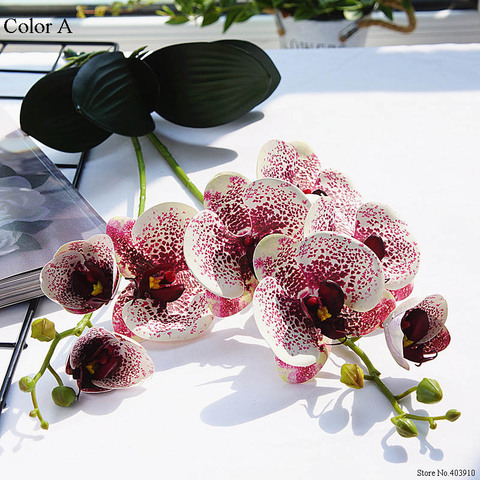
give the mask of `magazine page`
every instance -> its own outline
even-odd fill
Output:
[[[105,231],[105,223],[101,218],[55,166],[33,142],[30,138],[26,136],[4,112],[0,109],[0,282],[10,277],[41,268],[45,263],[49,261],[61,245],[72,240],[85,239],[91,236]]]

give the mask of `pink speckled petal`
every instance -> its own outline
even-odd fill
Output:
[[[114,286],[118,284],[118,270],[115,257],[113,243],[110,237],[105,234],[99,234],[93,236],[86,240],[80,240],[67,243],[60,247],[55,254],[54,258],[66,252],[78,252],[83,256],[85,261],[92,261],[107,271],[111,271],[113,275],[112,282]],[[117,289],[114,288],[113,295]]]
[[[318,196],[315,202],[309,210],[305,220],[304,231],[304,237],[306,237],[322,231],[335,231],[335,202],[331,197],[325,196]]]
[[[185,235],[184,252],[186,262],[193,274],[208,290],[217,295],[227,298],[237,298],[244,294],[245,283],[250,278],[252,273],[248,267],[244,265],[246,261],[246,250],[240,238],[230,233],[216,214],[208,210],[204,210],[194,217],[187,228]]]
[[[341,315],[345,320],[345,330],[348,336],[363,336],[371,333],[382,326],[383,323],[395,309],[396,303],[390,292],[385,291],[383,296],[379,303],[372,309],[366,312],[357,312],[347,307],[343,308]]]
[[[143,347],[133,340],[124,336],[110,332],[100,327],[93,327],[77,340],[72,348],[70,356],[70,364],[73,369],[79,366],[84,348],[91,342],[101,340],[103,344],[108,345],[111,350],[117,355],[121,356],[122,360],[120,368],[111,375],[101,380],[92,380],[92,383],[100,388],[107,390],[132,387],[139,384],[154,373],[154,366],[153,362]]]
[[[123,308],[127,302],[131,302],[134,298],[135,285],[131,282],[117,297],[113,308],[112,319],[112,323],[114,332],[121,334],[130,338],[134,336],[133,332],[127,327],[123,319],[122,312]]]
[[[400,289],[410,284],[417,272],[419,267],[420,255],[418,246],[407,224],[398,218],[397,214],[389,207],[382,204],[370,202],[363,205],[358,209],[354,237],[363,242],[372,235],[380,236],[385,244],[385,255],[382,260],[382,264],[386,280],[386,288],[394,290]]]
[[[262,280],[255,291],[253,303],[253,310],[256,323],[261,334],[275,354],[280,360],[291,366],[298,367],[310,367],[326,359],[326,349],[321,347],[322,343],[311,321],[303,312],[299,300],[288,297],[274,278],[268,277]]]
[[[416,343],[420,344],[425,343],[437,335],[440,330],[442,330],[448,315],[448,305],[446,299],[442,296],[438,294],[426,296],[423,300],[415,297],[402,302],[393,313],[394,317],[399,317],[403,318],[404,314],[409,310],[416,308],[425,311],[428,317],[429,327],[427,333],[421,340]]]
[[[235,314],[241,311],[245,308],[252,302],[254,290],[258,284],[257,279],[252,275],[250,281],[246,281],[245,288],[243,295],[235,299],[224,298],[207,291],[206,293],[208,305],[214,316],[224,318]]]
[[[152,266],[149,262],[136,248],[132,238],[132,230],[136,220],[131,218],[118,216],[109,220],[106,231],[112,240],[114,245],[117,262],[121,274],[127,278],[134,278]]]
[[[426,312],[428,316],[429,328],[425,336],[417,343],[421,344],[426,343],[433,339],[444,327],[448,314],[448,307],[446,299],[442,296],[437,294],[428,296],[417,305],[416,307]]]
[[[408,297],[410,296],[413,291],[414,286],[414,282],[408,284],[404,287],[400,289],[396,290],[390,290],[390,292],[394,297],[396,301],[400,301],[404,300]]]
[[[338,232],[348,235],[353,235],[355,227],[355,223],[357,210],[362,203],[362,199],[361,195],[354,187],[350,179],[341,172],[329,169],[320,172],[313,190],[320,189],[335,201],[337,211],[336,218],[336,227]]]
[[[248,206],[252,224],[252,235],[260,237],[273,233],[281,233],[298,239],[302,238],[305,219],[311,204],[307,197],[296,187],[286,182],[277,179],[269,178],[265,178],[254,181],[247,189],[245,194],[244,203]]]
[[[59,253],[48,263],[44,266],[40,274],[41,286],[43,292],[47,297],[61,305],[66,310],[72,313],[81,314],[89,313],[96,310],[95,307],[87,303],[85,299],[81,297],[72,290],[70,280],[71,276],[74,271],[81,270],[84,263],[84,258],[82,254],[74,251]]]
[[[41,287],[44,294],[52,300],[58,303],[69,312],[79,314],[91,313],[101,307],[106,302],[99,302],[95,304],[86,300],[73,291],[71,284],[71,277],[73,272],[86,269],[84,265],[86,261],[93,262],[105,271],[107,276],[111,275],[112,287],[112,299],[118,287],[118,269],[115,262],[113,244],[108,235],[100,234],[92,237],[87,240],[81,240],[65,244],[57,251],[53,259],[45,265],[40,274]]]
[[[280,234],[273,234],[265,237],[261,240],[254,251],[253,262],[255,274],[259,281],[266,277],[274,277],[286,294],[293,298],[299,298],[300,293],[308,288],[303,273],[300,268],[295,259],[298,243],[293,238]]]
[[[185,260],[183,256],[183,242],[185,231],[192,218],[198,213],[195,209],[187,205],[180,203],[172,202],[157,205],[144,212],[137,220],[132,230],[132,239],[135,244],[137,249],[149,260],[155,265],[166,263],[173,264],[176,270],[186,270]]]
[[[439,352],[443,351],[450,343],[451,339],[449,331],[446,327],[442,327],[442,329],[432,338],[426,342],[422,344],[423,350],[424,355],[432,355]]]
[[[299,155],[296,149],[291,145],[283,141],[275,140],[270,140],[261,147],[257,160],[257,178],[276,178],[294,184],[296,166],[299,159]]]
[[[312,190],[316,180],[321,170],[321,164],[319,159],[310,146],[304,142],[300,141],[293,141],[291,144],[297,152],[299,157],[295,169],[294,182],[293,180],[294,185],[298,186],[301,190],[308,189]]]
[[[375,307],[382,297],[384,289],[384,278],[382,269],[377,256],[368,247],[354,239],[328,232],[321,232],[306,238],[299,244],[297,256],[297,260],[305,276],[308,285],[316,290],[323,281],[331,280],[337,283],[342,289],[345,295],[345,305],[357,311],[368,311]]]
[[[206,209],[215,212],[230,232],[236,234],[241,234],[250,230],[251,226],[250,217],[248,212],[248,208],[244,205],[243,200],[247,186],[251,183],[247,178],[237,173],[229,172],[224,172],[215,176],[207,185],[204,194],[204,205]]]
[[[325,345],[321,344],[320,347],[320,354],[317,362],[309,366],[303,367],[293,366],[284,362],[277,357],[275,357],[275,362],[280,376],[285,382],[293,384],[303,383],[315,377],[326,362],[328,358],[328,351]]]
[[[188,270],[177,274],[177,280],[187,288],[178,300],[166,304],[166,307],[150,299],[137,299],[126,303],[122,310],[122,317],[128,329],[141,338],[156,341],[167,341],[188,340],[205,332],[213,319],[207,304],[205,292]]]
[[[403,356],[403,346],[404,334],[401,328],[401,322],[404,315],[395,315],[391,314],[383,324],[385,339],[389,350],[397,364],[409,371],[410,366]]]

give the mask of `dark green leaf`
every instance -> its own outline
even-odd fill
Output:
[[[385,6],[380,4],[378,7],[379,10],[383,12],[386,17],[391,21],[393,21],[393,9],[390,7]]]
[[[155,126],[148,106],[140,91],[140,83],[129,59],[125,58],[122,52],[108,52],[92,58],[80,68],[73,82],[73,98],[79,112],[99,127],[110,132],[132,137],[142,136],[154,130]],[[147,78],[146,83],[151,83]]]
[[[187,17],[181,16],[177,16],[173,18],[172,18],[166,22],[165,22],[166,24],[175,25],[187,23],[189,20],[189,18]]]
[[[218,21],[219,17],[220,17],[220,13],[215,11],[213,11],[205,14],[201,25],[203,27],[210,25]]]
[[[242,116],[264,100],[271,94],[278,84],[281,77],[269,57],[260,49],[249,42],[237,41],[222,41],[210,43],[191,43],[175,45],[158,50],[143,59],[157,75],[161,93],[156,110],[161,116],[174,123],[192,127],[212,127],[232,121]]]
[[[110,133],[96,126],[77,112],[72,99],[72,83],[79,69],[75,67],[53,72],[43,77],[35,84],[31,88],[23,100],[20,115],[21,128],[25,132],[51,148],[67,152],[80,152],[97,146],[110,136]]]

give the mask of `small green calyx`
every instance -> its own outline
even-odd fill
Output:
[[[436,380],[432,379],[424,378],[418,385],[416,392],[416,397],[418,401],[422,403],[429,404],[437,403],[441,401],[443,397],[443,393],[441,388],[439,384]]]
[[[455,409],[452,409],[448,411],[447,412],[445,416],[445,417],[448,421],[453,422],[457,420],[461,416],[461,412]]]
[[[46,318],[41,318],[36,320],[32,323],[31,330],[31,337],[43,342],[48,342],[52,341],[55,337],[57,332],[56,332],[54,323]]]
[[[363,388],[364,384],[364,373],[362,369],[356,364],[344,364],[341,368],[341,376],[340,381],[346,385],[352,388],[359,389]]]
[[[405,438],[412,438],[418,436],[418,431],[416,425],[410,419],[406,418],[400,418],[396,417],[391,420],[395,424],[397,433],[401,436]]]
[[[67,407],[73,404],[76,399],[76,393],[71,387],[63,386],[57,386],[52,390],[51,395],[53,400],[56,405],[63,407]]]
[[[35,389],[35,385],[36,383],[32,378],[28,376],[23,376],[19,381],[19,387],[21,391],[26,392],[31,392]]]

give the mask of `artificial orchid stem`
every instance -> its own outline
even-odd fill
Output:
[[[412,393],[417,389],[417,387],[413,387],[405,392],[396,396],[390,391],[380,378],[380,373],[373,365],[366,353],[354,343],[353,339],[346,338],[342,343],[349,348],[361,358],[368,370],[369,374],[364,376],[364,378],[375,383],[378,388],[390,402],[392,406],[398,415],[392,419],[407,418],[414,420],[424,421],[429,422],[430,426],[432,429],[436,428],[435,420],[442,420],[447,419],[446,415],[437,417],[415,415],[404,412],[398,401]]]
[[[31,392],[32,403],[34,407],[30,414],[33,417],[38,417],[42,429],[48,429],[49,424],[43,418],[40,411],[36,397],[36,393],[35,391],[36,385],[47,369],[53,374],[60,386],[64,384],[63,383],[57,373],[53,369],[50,364],[51,359],[57,346],[60,341],[69,336],[80,336],[86,327],[90,328],[93,326],[90,320],[92,316],[92,313],[88,313],[82,317],[82,319],[78,322],[76,326],[61,333],[57,333],[51,343],[45,358],[38,372],[33,378],[33,388]]]
[[[188,189],[203,206],[203,195],[198,189],[191,181],[184,171],[179,165],[173,157],[167,148],[153,132],[146,135],[157,150],[167,162],[180,180]]]
[[[138,213],[138,217],[143,213],[145,209],[146,193],[146,183],[145,164],[141,147],[140,143],[137,137],[132,137],[131,140],[133,144],[137,160],[138,169],[139,173],[140,191]]]

